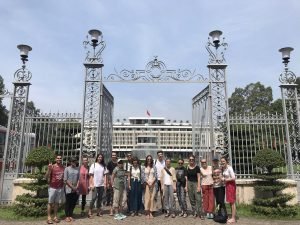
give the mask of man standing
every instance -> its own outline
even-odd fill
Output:
[[[56,163],[54,164],[50,163],[48,166],[48,169],[46,173],[46,178],[49,182],[48,193],[49,197],[48,200],[47,213],[48,215],[47,224],[53,224],[53,221],[56,223],[60,222],[60,221],[57,216],[58,207],[61,202],[64,191],[63,192],[64,180],[64,167],[62,164],[62,156],[57,154],[56,159]],[[51,212],[52,208],[54,211],[54,217],[52,221],[51,215]]]
[[[156,200],[157,198],[158,191],[160,194],[161,206],[161,210],[164,214],[165,210],[164,211],[163,197],[163,191],[161,187],[161,172],[165,167],[165,162],[163,154],[163,150],[162,152],[161,150],[157,152],[157,155],[158,159],[154,161],[156,162],[154,163],[157,171],[158,187],[158,189],[156,193]]]

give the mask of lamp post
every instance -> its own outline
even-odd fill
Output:
[[[285,47],[278,50],[282,53],[282,58],[284,66],[284,71],[280,75],[279,80],[282,84],[280,85],[282,98],[283,110],[285,120],[286,128],[286,141],[287,145],[286,146],[288,162],[288,174],[293,180],[294,178],[293,159],[293,155],[298,158],[298,151],[300,143],[300,138],[299,127],[300,123],[299,121],[300,117],[298,97],[296,79],[296,75],[288,68],[288,64],[290,59],[290,55],[294,48],[289,47]]]
[[[13,180],[17,178],[23,172],[23,168],[22,155],[24,154],[23,150],[24,130],[27,103],[28,101],[29,88],[32,83],[29,82],[32,76],[31,72],[26,68],[26,63],[28,60],[28,53],[33,49],[28,45],[21,44],[16,47],[20,50],[21,61],[22,59],[22,64],[21,68],[17,70],[14,74],[14,83],[13,81],[14,89],[12,95],[12,99],[9,114],[8,123],[5,146],[3,159],[4,159],[3,165],[1,173],[1,180],[0,184],[1,188],[1,203],[10,203],[12,200],[12,192]]]
[[[93,29],[88,32],[87,40],[83,42],[84,47],[87,53],[84,64],[85,68],[84,88],[83,103],[82,116],[81,133],[80,156],[80,162],[83,153],[91,157],[96,153],[100,153],[102,133],[101,135],[102,127],[102,107],[101,109],[103,93],[102,72],[103,62],[101,54],[105,47],[105,43],[102,39],[103,37],[101,30]]]
[[[222,31],[218,30],[215,30],[209,33],[208,41],[206,47],[209,54],[209,61],[207,66],[209,69],[209,113],[210,135],[210,142],[211,160],[216,154],[216,148],[215,144],[216,140],[215,135],[218,131],[222,132],[224,137],[224,149],[225,155],[229,156],[231,164],[232,162],[232,158],[230,138],[230,134],[229,117],[227,89],[226,74],[226,70],[227,66],[225,58],[224,53],[228,45],[225,41],[225,37],[221,39]]]

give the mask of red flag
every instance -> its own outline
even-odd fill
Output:
[[[146,112],[148,116],[151,116],[150,112],[147,110],[147,112]]]

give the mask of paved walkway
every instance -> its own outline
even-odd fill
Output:
[[[83,218],[78,218],[75,222],[69,223],[62,221],[58,224],[65,225],[63,224],[90,225],[95,225],[104,224],[111,225],[109,224],[118,225],[140,225],[145,224],[145,225],[149,224],[172,225],[198,225],[200,224],[205,225],[209,225],[218,224],[211,220],[200,220],[199,218],[195,219],[191,217],[185,218],[178,217],[174,218],[166,218],[162,215],[159,215],[152,219],[146,219],[145,216],[137,217],[139,216],[133,217],[129,217],[121,221],[117,221],[113,219],[114,218],[107,215],[102,216],[104,217],[94,217],[93,219]],[[238,220],[237,225],[279,225],[284,224],[295,225],[299,225],[300,221],[288,221],[260,220],[248,218],[242,218]],[[27,221],[23,222],[13,221],[0,221],[0,225],[37,225],[46,224],[46,221]]]

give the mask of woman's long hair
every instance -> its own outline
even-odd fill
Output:
[[[152,169],[153,165],[153,157],[151,155],[147,155],[146,158],[144,166],[147,167],[149,165]],[[151,160],[149,164],[148,165],[148,160],[147,160],[150,156]]]
[[[102,156],[102,160],[98,163],[104,167],[106,166],[104,158],[104,155],[101,153],[99,153],[96,157],[95,162],[98,162],[98,157],[101,156]]]

